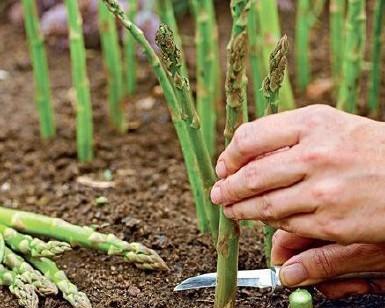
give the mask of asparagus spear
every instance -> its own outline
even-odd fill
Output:
[[[213,205],[209,197],[209,191],[216,179],[215,174],[209,153],[201,132],[200,127],[199,119],[193,102],[188,79],[183,73],[181,67],[181,54],[179,49],[174,40],[172,30],[166,25],[162,25],[157,33],[156,41],[162,52],[162,59],[165,66],[170,75],[174,85],[175,92],[180,102],[184,120],[191,142],[192,149],[195,159],[192,165],[197,165],[198,171],[197,176],[201,178],[202,185],[201,192],[203,196],[203,205],[210,224],[211,231],[215,241],[217,237],[217,229],[219,221],[218,210]]]
[[[33,286],[29,284],[25,284],[19,276],[15,273],[6,269],[3,265],[0,264],[0,285],[9,287],[10,292],[16,296],[18,300],[19,305],[28,308],[38,308],[38,297],[35,291]]]
[[[36,291],[40,294],[44,296],[48,295],[57,294],[58,290],[56,286],[47,278],[43,276],[40,272],[36,270],[28,263],[21,257],[16,254],[10,249],[6,247],[5,252],[4,265],[6,266],[19,276],[19,278],[25,283],[34,286]]]
[[[289,308],[313,308],[312,296],[311,295],[307,290],[303,289],[297,289],[297,290],[291,293],[289,297]]]
[[[128,95],[132,95],[136,92],[137,82],[137,75],[136,52],[136,45],[135,41],[130,33],[127,30],[124,34],[123,42],[124,46],[124,61],[125,59],[124,67],[126,87]],[[134,20],[137,13],[138,5],[138,0],[128,0],[128,7],[127,16],[129,20]]]
[[[72,71],[72,80],[76,95],[76,125],[77,145],[78,157],[81,162],[93,160],[93,133],[92,112],[89,85],[86,68],[86,58],[82,28],[82,21],[77,0],[65,0],[68,18],[70,47]]]
[[[144,36],[141,30],[127,18],[116,0],[104,0],[109,9],[118,17],[124,26],[128,29],[139,44],[141,45],[148,60],[150,62],[162,88],[168,105],[172,120],[180,142],[185,161],[187,161],[186,154],[191,146],[191,141],[184,122],[183,119],[183,114],[179,103],[174,92],[173,86],[168,77],[167,73],[162,66],[159,59]],[[215,217],[208,217],[213,231],[217,230],[217,225],[215,225]],[[214,241],[216,238],[216,231],[212,235]]]
[[[259,15],[260,26],[263,39],[264,39],[263,43],[264,49],[263,47],[264,61],[267,72],[270,59],[270,52],[278,41],[281,35],[278,12],[277,0],[259,0],[257,4]],[[282,102],[280,107],[283,109],[291,109],[295,108],[295,104],[289,78],[285,75],[284,81],[282,85]]]
[[[54,282],[63,294],[63,298],[67,300],[73,307],[78,308],[93,308],[86,294],[82,292],[78,291],[77,287],[69,280],[64,272],[60,270],[54,262],[47,258],[33,258],[29,257],[28,260],[31,264],[45,275],[49,279]]]
[[[52,257],[56,255],[61,254],[66,251],[71,250],[71,246],[67,243],[64,242],[54,241],[45,242],[37,238],[32,238],[31,236],[22,234],[13,229],[1,224],[0,225],[0,232],[3,236],[6,243],[9,247],[15,251],[35,257]]]
[[[211,0],[191,0],[194,7],[196,22],[196,37],[195,35],[197,54],[196,62],[197,68],[197,108],[199,116],[201,120],[202,132],[211,157],[213,156],[215,151],[216,129],[216,94],[215,89],[217,85],[215,59],[217,55],[215,53],[216,50],[214,46],[215,40],[215,29],[213,17]]]
[[[243,121],[243,109],[247,107],[247,93],[246,89],[247,81],[246,73],[247,49],[248,47],[247,34],[248,12],[250,8],[250,0],[232,0],[230,5],[233,19],[233,24],[231,38],[227,48],[227,55],[226,94],[226,111],[227,111],[225,132],[224,133],[226,145],[230,143],[235,130]],[[215,307],[219,308],[226,307],[235,307],[237,282],[239,237],[240,229],[238,222],[231,220],[226,217],[221,208],[220,215],[219,232],[217,246],[217,283],[215,301]]]
[[[330,32],[331,52],[330,50],[331,57],[332,75],[334,79],[334,82],[338,89],[341,77],[342,66],[343,60],[344,33],[345,7],[345,0],[330,0]]]
[[[337,107],[349,112],[356,113],[357,105],[359,82],[362,62],[364,54],[365,44],[366,19],[365,6],[365,0],[349,0],[348,5],[348,10],[346,38],[345,42],[342,75],[342,79],[339,92]]]
[[[115,22],[115,17],[107,9],[102,0],[99,0],[98,11],[99,27],[101,40],[102,50],[103,53],[105,66],[107,71],[108,89],[109,114],[112,126],[120,132],[124,132],[126,128],[124,117],[123,102],[123,81],[121,57],[118,35]]]
[[[5,243],[4,238],[2,234],[0,234],[0,264],[3,263],[4,258],[5,254]]]
[[[44,46],[44,38],[40,31],[38,15],[35,0],[22,0],[22,4],[24,13],[24,19],[26,32],[29,45],[32,63],[36,90],[35,91],[35,98],[39,114],[40,122],[40,132],[43,139],[54,137],[56,129],[51,98],[50,84],[49,80],[47,58]]]
[[[373,26],[373,32],[372,37],[373,39],[372,56],[371,60],[372,64],[372,68],[370,73],[369,92],[368,103],[370,111],[374,114],[378,113],[379,107],[379,91],[381,75],[381,47],[383,40],[382,36],[381,38],[385,9],[385,1],[381,0],[377,0],[375,4]]]
[[[163,23],[169,26],[173,33],[174,38],[176,45],[182,47],[182,40],[179,34],[178,27],[175,16],[173,5],[173,1],[171,0],[159,0],[158,3],[158,9],[162,23]],[[179,49],[180,53],[181,68],[183,75],[184,76],[188,76],[187,66],[185,61],[185,57],[183,53],[182,48]]]
[[[167,266],[157,253],[139,243],[129,243],[121,240],[112,234],[103,234],[95,231],[89,227],[83,227],[71,224],[61,219],[48,217],[43,215],[10,209],[0,207],[0,223],[31,234],[36,234],[46,236],[67,242],[73,245],[78,245],[84,247],[91,248],[106,252],[109,255],[119,255],[124,257],[130,263],[134,263],[138,268],[147,269],[155,269],[166,270]]]
[[[261,90],[262,79],[264,68],[263,58],[262,53],[262,39],[259,27],[258,15],[257,6],[257,0],[251,0],[251,5],[249,15],[248,26],[249,48],[249,59],[251,68],[251,72],[253,79],[256,116],[260,117],[264,115],[265,105],[265,99]]]
[[[286,35],[284,35],[279,41],[277,45],[270,55],[270,65],[269,72],[268,76],[264,79],[263,86],[263,92],[267,102],[266,110],[265,115],[277,113],[279,108],[279,91],[282,85],[284,78],[287,63],[288,43]],[[265,225],[263,229],[264,233],[264,250],[267,263],[267,266],[271,266],[271,257],[272,239],[275,229],[267,225]]]
[[[297,81],[299,89],[303,92],[307,87],[309,82],[310,76],[309,49],[310,16],[311,4],[309,0],[299,0],[297,10],[296,25],[295,29],[296,33],[295,37],[296,45],[296,63]]]

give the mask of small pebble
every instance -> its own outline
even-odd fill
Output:
[[[8,71],[4,70],[1,70],[0,68],[0,81],[3,81],[9,78],[10,74]]]

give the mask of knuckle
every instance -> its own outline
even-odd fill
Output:
[[[256,167],[255,168],[254,164],[248,164],[243,170],[245,182],[245,185],[248,190],[254,190],[257,188],[258,178],[258,173]]]
[[[321,125],[323,123],[331,116],[333,108],[327,105],[317,104],[318,105],[313,105],[306,108],[306,111],[304,115],[304,122],[308,129],[309,128],[314,128]]]
[[[233,139],[234,144],[239,153],[242,154],[246,153],[248,148],[250,147],[250,144],[252,140],[250,130],[250,124],[248,123],[244,123],[246,124],[243,124],[238,128],[234,134]]]
[[[342,184],[336,181],[326,181],[315,184],[311,191],[312,198],[317,202],[315,203],[322,206],[324,205],[333,206],[331,205],[336,205],[341,202],[341,196],[344,190]]]
[[[305,164],[310,165],[324,165],[328,163],[333,155],[331,155],[331,151],[327,149],[323,148],[314,148],[312,149],[304,152],[302,156],[302,160]]]
[[[330,251],[325,249],[317,249],[313,251],[312,256],[313,263],[316,268],[316,270],[319,274],[321,278],[332,277],[336,275],[336,268],[334,263],[331,259]]]
[[[230,210],[232,214],[231,217],[235,220],[240,220],[244,219],[244,215],[240,208],[236,206],[232,206],[231,205]]]
[[[268,221],[273,221],[277,219],[277,216],[274,210],[273,205],[270,199],[265,195],[264,195],[260,197],[260,201],[259,208],[260,215],[259,215],[261,220]]]

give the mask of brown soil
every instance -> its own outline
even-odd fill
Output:
[[[127,115],[136,128],[123,135],[115,134],[109,127],[107,118],[105,76],[102,69],[99,52],[90,51],[88,55],[94,113],[96,159],[90,164],[82,165],[77,162],[75,149],[74,112],[72,100],[68,53],[50,49],[50,73],[58,127],[58,136],[53,141],[44,143],[40,141],[33,96],[32,74],[24,37],[20,31],[9,25],[2,19],[0,25],[0,50],[0,68],[8,71],[11,76],[0,84],[0,203],[10,207],[28,210],[66,219],[73,223],[98,226],[99,231],[113,232],[127,241],[139,241],[158,251],[171,268],[169,272],[146,272],[136,269],[117,257],[109,257],[97,252],[77,248],[56,260],[80,290],[86,292],[95,307],[210,307],[213,303],[213,290],[193,291],[176,294],[172,291],[176,284],[185,278],[202,273],[215,271],[216,259],[215,251],[208,237],[200,235],[197,229],[193,204],[179,147],[163,100],[152,94],[156,81],[147,66],[141,65],[139,94],[127,102]],[[287,291],[277,291],[272,295],[270,290],[242,289],[238,293],[238,307],[287,307]],[[260,232],[258,226],[254,229],[243,229],[240,256],[240,269],[251,269],[263,267]],[[316,295],[317,307],[385,307],[384,298],[372,296],[359,297],[342,301],[326,301]],[[98,180],[106,169],[111,170],[117,188],[105,190],[97,190],[78,185],[76,180],[79,175],[86,175]],[[61,296],[41,300],[40,307],[60,308],[70,307]],[[13,296],[3,287],[0,291],[0,307],[18,308]],[[228,16],[222,12],[220,22],[223,33],[228,29]],[[107,197],[109,203],[99,207],[94,200],[101,195]],[[148,100],[154,100],[154,107],[148,108]],[[315,71],[323,65],[317,60]],[[325,52],[320,51],[322,57],[325,62]]]

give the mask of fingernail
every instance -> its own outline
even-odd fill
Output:
[[[306,268],[301,264],[303,263],[295,263],[290,265],[282,267],[280,272],[280,276],[282,284],[289,287],[298,285],[308,279],[308,274]]]
[[[216,173],[218,177],[223,178],[227,176],[227,171],[226,166],[223,160],[222,160],[218,161],[218,162],[216,166]]]
[[[220,204],[221,202],[221,190],[220,185],[217,184],[212,188],[211,193],[211,199],[214,204]]]

